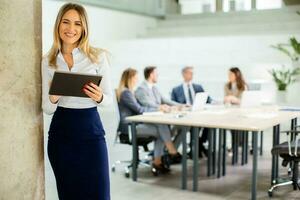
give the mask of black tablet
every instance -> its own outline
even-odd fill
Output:
[[[91,82],[99,86],[102,78],[102,76],[98,75],[85,74],[79,73],[65,72],[59,71],[55,71],[51,85],[49,92],[50,95],[68,96],[81,97],[88,97],[83,91],[83,89],[84,85],[89,83]]]

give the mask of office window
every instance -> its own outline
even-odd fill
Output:
[[[261,10],[266,9],[272,9],[281,8],[282,6],[282,0],[256,0],[256,8]]]
[[[179,2],[181,9],[181,13],[184,14],[194,14],[198,13],[215,12],[216,10],[216,2],[211,0],[179,0]]]
[[[251,10],[251,0],[223,0],[223,11],[225,12],[234,11]]]

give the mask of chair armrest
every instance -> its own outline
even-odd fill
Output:
[[[286,130],[284,131],[280,131],[280,133],[300,133],[300,130]]]
[[[280,131],[280,133],[287,133],[287,138],[289,153],[290,156],[298,156],[297,154],[298,146],[298,142],[297,137],[299,132],[300,134],[300,130],[286,130],[284,131]],[[292,148],[291,150],[292,146],[291,148],[292,144],[292,142],[295,142],[295,146],[294,153],[292,153]],[[289,136],[289,133],[293,133],[296,135],[294,135],[295,137],[293,141],[291,141],[292,135]]]
[[[129,138],[129,142],[132,142],[132,128],[131,130],[132,126],[131,128],[131,123],[128,123],[128,134],[129,132],[128,136]]]
[[[300,139],[297,139],[298,135],[295,135],[295,150],[294,154],[297,158],[298,156],[298,140],[300,140]]]

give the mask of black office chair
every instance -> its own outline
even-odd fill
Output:
[[[148,144],[154,141],[155,139],[154,137],[150,136],[147,137],[143,136],[137,136],[137,144],[139,148],[142,147],[144,151],[145,152],[149,152],[145,158],[144,159],[140,159],[138,150],[138,165],[146,166],[151,168],[152,167],[151,164],[153,152],[150,152],[148,146]],[[116,136],[114,142],[114,144],[123,144],[132,145],[131,141],[131,137],[130,134],[123,133],[119,131],[117,131]],[[119,161],[115,161],[113,165],[112,163],[112,172],[115,172],[116,168],[116,165],[121,164],[128,164],[125,168],[125,177],[129,178],[130,176],[130,169],[132,166],[132,160],[117,160]]]
[[[142,147],[145,152],[149,152],[145,158],[144,159],[140,159],[139,154],[139,149],[138,152],[138,165],[141,165],[152,168],[151,163],[152,159],[151,156],[153,156],[153,152],[150,152],[148,146],[148,144],[154,141],[155,139],[154,137],[150,136],[139,136],[138,134],[137,139],[137,144],[138,148]],[[114,145],[117,144],[121,144],[132,145],[131,140],[131,135],[126,133],[122,133],[118,127],[114,141]],[[132,166],[132,160],[117,160],[119,161],[115,161],[111,168],[112,172],[115,172],[117,164],[128,164],[125,168],[125,177],[129,178],[130,176],[130,169]],[[117,108],[120,117],[119,105]],[[117,100],[117,98],[116,98],[115,98],[117,105],[118,105]],[[115,97],[116,97],[116,89],[115,91]],[[131,132],[129,131],[128,131],[129,133]]]
[[[299,189],[300,191],[299,176],[299,172],[300,152],[300,148],[298,148],[300,145],[300,139],[297,139],[297,136],[300,132],[300,131],[296,130],[291,130],[287,131],[283,131],[283,133],[287,133],[288,139],[288,141],[275,146],[272,150],[272,154],[274,155],[278,155],[283,158],[282,165],[286,167],[289,163],[292,163],[292,177],[283,182],[281,182],[270,187],[268,191],[269,198],[273,196],[273,192],[275,188],[288,185],[293,185],[293,189],[295,190]]]

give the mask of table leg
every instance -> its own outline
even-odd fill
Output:
[[[207,175],[208,177],[211,176],[212,168],[212,147],[213,143],[212,140],[213,134],[212,129],[208,129],[208,153],[207,168]]]
[[[216,170],[216,138],[217,132],[216,134],[217,129],[214,129],[213,132],[213,153],[212,168],[212,174],[214,174],[215,176]]]
[[[240,141],[241,131],[236,131],[236,157],[235,164],[238,164],[239,152]]]
[[[258,148],[257,150],[258,142],[257,140],[258,136],[258,132],[252,132],[253,148],[253,164],[252,171],[253,169],[252,175],[251,194],[251,198],[252,200],[256,200],[257,181],[257,164]]]
[[[222,175],[225,176],[226,174],[226,152],[227,154],[226,143],[227,139],[226,138],[226,131],[224,128],[223,133],[223,154],[222,158],[223,158],[222,164],[223,162],[222,171]]]
[[[240,132],[243,134],[241,135],[242,141],[242,152],[241,165],[244,165],[245,164],[245,160],[246,154],[245,156],[246,152],[246,132],[244,131]]]
[[[234,130],[231,130],[232,140],[232,165],[235,165],[236,156],[235,152],[236,154],[236,135]]]
[[[249,132],[247,131],[245,132],[246,136],[245,135],[246,139],[246,148],[245,152],[246,150],[245,157],[245,164],[249,163],[248,162],[248,155],[249,151],[248,153],[249,149],[249,143],[248,145],[249,137]]]
[[[218,150],[218,163],[217,174],[217,178],[220,178],[221,174],[221,169],[222,153],[223,137],[223,130],[221,129],[219,129],[219,133],[218,135],[219,139]]]
[[[277,155],[276,155],[275,159],[276,157],[275,170],[276,168],[275,174],[275,178],[277,181],[279,174],[279,156]],[[280,127],[278,124],[277,129],[276,133],[277,131],[276,137],[277,135],[276,140],[276,144],[277,146],[280,142]]]
[[[194,148],[192,149],[194,150],[192,154],[193,156],[193,191],[198,191],[198,179],[199,165],[198,161],[199,157],[199,139],[198,141],[199,135],[199,128],[194,127],[192,130],[193,144]]]
[[[271,170],[272,168],[271,179],[271,185],[276,184],[278,173],[278,156],[274,155],[272,155],[272,165]],[[273,147],[278,144],[279,144],[279,125],[277,125],[273,127]]]
[[[131,123],[131,127],[130,131],[131,129],[132,142],[131,140],[132,144],[132,154],[133,152],[132,161],[132,179],[133,181],[137,181],[137,170],[138,154],[137,140],[136,133],[136,125],[133,121],[133,123]]]
[[[263,131],[261,131],[260,134],[261,138],[260,136],[260,156],[264,155],[263,154]]]
[[[182,131],[182,188],[183,190],[187,189],[187,144],[186,139],[187,129],[185,126]]]

